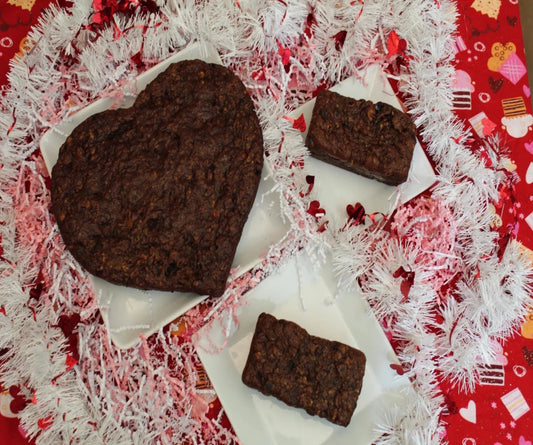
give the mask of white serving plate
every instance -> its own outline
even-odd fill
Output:
[[[405,396],[412,388],[406,377],[400,377],[390,366],[398,361],[381,327],[371,312],[366,301],[359,293],[338,294],[330,260],[318,273],[305,258],[294,259],[247,294],[247,304],[238,315],[238,327],[220,352],[213,353],[213,342],[221,344],[226,340],[221,330],[204,328],[199,334],[200,341],[198,351],[203,364],[238,436],[244,445],[313,445],[372,444],[377,437],[374,427],[380,413],[395,405],[402,409],[407,409]],[[304,410],[292,408],[272,397],[267,397],[243,384],[241,379],[258,315],[265,311],[277,317],[294,321],[314,335],[343,342],[362,350],[368,360],[361,394],[352,421],[346,429],[319,418],[308,415]],[[338,230],[346,223],[346,205],[360,202],[368,213],[378,212],[389,213],[401,203],[405,203],[433,185],[436,180],[435,172],[422,149],[417,142],[407,182],[395,187],[354,174],[311,157],[306,159],[304,169],[306,174],[315,176],[314,188],[311,194],[326,211],[326,218],[329,222],[328,230]],[[378,66],[372,66],[358,77],[352,77],[334,86],[332,90],[351,98],[385,102],[402,109],[387,79]],[[296,120],[302,113],[309,128],[315,99],[293,111],[290,116]],[[301,134],[305,142],[307,131]]]
[[[311,196],[319,201],[321,205],[326,211],[326,218],[329,222],[329,228],[335,230],[343,226],[347,220],[346,205],[360,202],[364,207],[367,214],[378,212],[389,214],[400,203],[405,203],[429,188],[435,183],[436,179],[435,173],[426,155],[418,142],[415,147],[407,182],[395,187],[358,175],[316,159],[311,156],[305,160],[305,170],[307,174],[315,176],[314,188]],[[335,85],[331,90],[348,97],[387,103],[401,110],[401,105],[385,75],[378,65],[372,65],[358,76],[353,76]],[[316,99],[312,99],[291,113],[292,118],[297,118],[303,114],[306,122],[306,131],[301,134],[305,141]]]
[[[120,348],[128,348],[134,346],[139,340],[139,334],[149,335],[175,319],[207,297],[192,293],[147,291],[113,284],[94,276],[89,275],[102,307],[102,314],[107,324],[113,342]],[[279,200],[270,191],[274,185],[264,169],[258,192],[235,255],[232,268],[238,268],[238,273],[242,273],[254,266],[267,251],[269,246],[285,234],[286,228],[280,218]],[[41,139],[40,148],[49,173],[57,161],[59,149],[75,127],[92,115],[106,110],[113,106],[115,99],[108,97],[98,100],[81,110],[50,130]],[[185,49],[143,73],[136,78],[134,85],[135,91],[126,91],[124,99],[117,107],[125,108],[133,105],[136,95],[171,64],[182,60],[199,59],[212,63],[221,63],[219,56],[214,47],[208,47],[205,53],[198,44],[192,44]]]
[[[367,212],[389,212],[400,202],[405,202],[430,187],[435,181],[434,171],[418,143],[414,154],[408,181],[398,187],[391,187],[374,180],[368,179],[310,157],[305,162],[306,173],[315,176],[315,185],[312,195],[326,210],[330,229],[341,228],[346,219],[346,205],[361,202]],[[116,285],[91,275],[91,280],[100,300],[103,315],[114,343],[120,348],[132,348],[139,340],[139,334],[149,335],[169,323],[206,298],[193,293],[147,291]],[[282,238],[287,229],[280,216],[279,194],[271,191],[275,184],[264,168],[258,192],[236,252],[233,264],[241,274],[255,265],[271,244]],[[40,145],[45,163],[50,173],[57,160],[60,147],[76,126],[92,115],[107,110],[115,104],[115,98],[107,97],[98,100],[73,115],[43,135]],[[350,97],[380,100],[400,108],[399,103],[390,85],[377,66],[369,68],[361,81],[353,77],[336,85],[333,90]],[[117,105],[124,108],[132,105],[137,94],[162,71],[176,61],[199,58],[211,63],[221,63],[215,48],[193,44],[137,77],[133,86],[134,91],[125,91],[124,99]],[[296,117],[303,113],[309,125],[314,103],[313,99],[292,113]]]
[[[399,376],[389,365],[398,363],[396,356],[377,321],[371,313],[366,301],[358,294],[337,294],[335,282],[331,269],[327,266],[317,273],[305,257],[292,260],[248,293],[247,302],[238,317],[238,328],[221,352],[213,353],[213,344],[221,344],[225,338],[215,325],[210,332],[207,327],[200,331],[199,355],[235,431],[243,445],[338,445],[347,444],[367,445],[373,443],[377,436],[373,429],[380,413],[395,405],[406,410],[405,392],[411,390],[409,381],[403,376]],[[308,414],[304,410],[290,407],[273,397],[268,397],[242,383],[241,378],[258,316],[262,312],[268,312],[278,318],[294,321],[313,335],[342,342],[359,349],[365,353],[367,360],[363,385],[356,409],[349,425],[345,428]]]

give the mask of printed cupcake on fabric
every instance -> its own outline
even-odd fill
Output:
[[[457,2],[458,11],[461,18],[454,48],[456,73],[450,86],[453,96],[452,106],[458,116],[469,123],[473,138],[479,140],[473,144],[478,146],[481,141],[499,140],[506,147],[513,165],[512,173],[517,179],[516,185],[506,195],[512,194],[511,204],[499,209],[500,231],[506,231],[529,248],[533,248],[533,195],[529,187],[533,180],[533,117],[525,54],[523,43],[518,0],[474,0]]]

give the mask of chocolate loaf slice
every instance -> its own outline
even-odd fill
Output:
[[[287,320],[279,320],[270,314],[262,313],[258,319],[249,354],[242,377],[243,383],[269,396],[273,396],[291,406],[305,409],[309,414],[323,417],[334,423],[344,426],[348,425],[355,409],[362,385],[365,368],[366,358],[363,352],[342,343],[310,335],[307,331],[295,323]]]
[[[408,115],[389,105],[381,102],[374,103],[370,101],[352,99],[328,90],[323,90],[317,95],[306,143],[312,155],[319,159],[361,175],[392,185],[398,185],[407,179],[416,139],[416,127]]]

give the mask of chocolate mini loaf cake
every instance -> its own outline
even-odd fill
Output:
[[[406,181],[416,141],[416,128],[410,117],[406,114],[387,104],[380,102],[376,103],[366,100],[358,100],[346,97],[328,90],[323,90],[317,96],[306,141],[307,146],[314,157],[358,174],[392,185],[397,185]]]
[[[226,67],[195,60],[174,63],[143,90],[131,108],[111,110],[92,116],[76,128],[60,149],[59,158],[52,172],[51,190],[53,211],[66,246],[77,260],[91,273],[114,283],[144,289],[191,292],[218,296],[223,293],[243,227],[253,204],[261,175],[263,159],[262,132],[252,102],[242,82]]]
[[[294,322],[278,319],[271,315],[262,312],[258,319],[249,354],[242,376],[243,383],[269,396],[273,396],[291,406],[305,409],[310,414],[322,417],[334,423],[344,426],[348,425],[354,412],[361,389],[365,370],[366,357],[363,352],[342,343],[313,336]]]

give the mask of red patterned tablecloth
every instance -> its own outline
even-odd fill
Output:
[[[462,119],[469,121],[478,137],[486,137],[498,128],[511,152],[519,179],[516,190],[516,205],[501,209],[503,224],[516,224],[517,237],[528,247],[533,247],[533,197],[530,184],[533,180],[533,141],[531,105],[531,96],[526,68],[518,1],[490,1],[477,0],[457,2],[459,14],[456,62],[457,73],[456,86],[457,115]],[[523,325],[522,330],[504,345],[499,359],[473,394],[465,396],[450,388],[449,395],[450,412],[448,438],[451,444],[530,444],[533,439],[533,415],[529,408],[533,406],[533,311]]]
[[[533,196],[530,185],[533,181],[533,114],[531,104],[531,93],[528,81],[518,4],[518,0],[458,0],[458,35],[456,41],[456,79],[454,85],[454,107],[458,117],[471,125],[475,137],[486,138],[498,131],[510,151],[516,173],[520,179],[515,190],[504,190],[508,198],[503,207],[495,210],[501,217],[502,231],[509,231],[528,248],[533,248]],[[533,308],[521,329],[500,348],[497,363],[488,365],[480,384],[472,394],[464,394],[446,384],[442,386],[449,408],[447,439],[450,444],[476,445],[531,445],[533,441],[533,341]],[[35,24],[42,10],[49,4],[49,0],[0,0],[0,84],[6,86],[9,63],[26,44],[25,37],[31,25]],[[0,395],[0,424],[0,444],[28,443],[19,432],[16,420],[4,416],[17,409],[16,395],[6,387]]]

